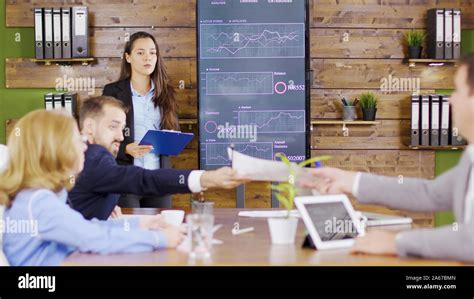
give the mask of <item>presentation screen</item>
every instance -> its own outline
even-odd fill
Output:
[[[278,153],[284,153],[291,161],[300,162],[309,157],[309,68],[307,2],[303,0],[198,0],[197,5],[197,68],[199,115],[199,161],[201,169],[213,169],[231,164],[226,149],[231,145],[239,152],[259,158],[275,160]]]

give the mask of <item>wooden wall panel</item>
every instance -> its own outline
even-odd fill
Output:
[[[56,80],[64,78],[79,78],[85,80],[95,78],[95,88],[101,88],[108,83],[115,82],[118,78],[120,71],[121,58],[100,58],[94,63],[87,66],[75,65],[72,67],[58,66],[56,65],[46,66],[32,62],[28,59],[24,58],[11,58],[6,60],[6,88],[56,88]],[[196,85],[196,63],[195,59],[168,58],[164,60],[172,82],[177,88],[179,80],[184,80],[187,88],[194,88]]]
[[[474,1],[470,0],[367,0],[312,0],[312,7],[311,18],[313,27],[331,27],[336,28],[340,27],[353,28],[417,28],[421,29],[426,27],[426,10],[433,8],[461,8],[463,17],[462,28],[466,29],[470,28],[474,28]]]
[[[391,75],[393,81],[403,79],[405,83],[404,88],[408,89],[416,85],[416,80],[420,78],[420,88],[425,89],[448,89],[453,88],[454,67],[428,67],[420,65],[410,69],[402,60],[384,59],[377,60],[361,59],[312,59],[313,83],[313,88],[338,89],[353,89],[357,88],[374,89],[380,89],[384,77],[387,81]],[[95,78],[96,87],[100,88],[106,84],[117,80],[120,67],[121,60],[117,58],[110,59],[104,58],[99,58],[96,63],[87,66],[77,65],[73,67],[52,66],[46,67],[38,67],[37,63],[31,62],[28,58],[6,59],[6,88],[55,88],[57,79],[65,75],[72,78]],[[168,58],[165,62],[172,81],[177,85],[178,80],[184,80],[188,88],[196,87],[196,59]]]
[[[197,119],[197,89],[176,89],[178,109],[178,115],[180,119]],[[96,88],[91,92],[83,90],[77,92],[79,96],[79,103],[86,99],[94,96],[98,96],[102,95],[103,89],[101,88]]]
[[[125,44],[128,38],[134,33],[140,31],[148,32],[154,36],[160,48],[160,53],[162,57],[185,58],[196,57],[196,32],[195,28],[185,28],[181,27],[175,28],[137,28],[91,28],[90,35],[90,41],[91,55],[94,57],[122,57]]]
[[[342,125],[314,125],[313,130],[311,135],[312,139],[312,146],[319,149],[366,149],[369,144],[371,149],[406,149],[410,141],[410,120],[381,120],[380,124],[367,126],[347,125],[349,137],[343,136]]]
[[[312,59],[313,79],[313,88],[349,88],[347,89],[361,88],[380,89],[383,77],[388,81],[391,74],[393,83],[395,78],[407,80],[408,83],[420,78],[420,89],[450,89],[454,87],[453,79],[454,71],[454,67],[428,67],[424,65],[417,64],[415,68],[410,68],[401,60],[385,59]],[[406,87],[407,89],[410,87],[407,83]]]
[[[384,175],[393,176],[403,175],[413,177],[417,177],[430,179],[434,178],[434,170],[435,156],[433,151],[399,150],[374,150],[370,149],[352,150],[321,150],[311,150],[312,156],[331,155],[332,159],[326,162],[324,165],[354,171],[361,171]]]
[[[311,58],[318,58],[396,58],[401,59],[407,56],[406,46],[404,43],[404,36],[408,30],[384,29],[338,29],[327,28],[323,29],[311,29],[311,34],[310,38],[311,46]]]
[[[6,0],[6,23],[7,27],[33,27],[33,7],[53,7],[76,6],[84,5],[89,7],[90,13],[90,26],[97,27],[152,27],[195,27],[195,0],[102,0],[98,1],[82,0],[76,0],[72,1],[64,0]]]

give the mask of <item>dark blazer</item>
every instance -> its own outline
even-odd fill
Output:
[[[122,165],[133,165],[133,157],[125,153],[125,148],[127,144],[134,142],[134,116],[133,109],[132,94],[130,86],[130,80],[123,80],[117,82],[111,83],[106,85],[103,90],[103,95],[107,96],[111,96],[116,98],[124,103],[129,109],[129,110],[126,116],[126,128],[128,128],[129,132],[126,137],[124,133],[124,140],[121,144],[119,150],[117,158],[117,162]],[[170,159],[168,156],[160,155],[160,168],[172,168]]]
[[[77,179],[74,187],[69,193],[69,203],[71,207],[80,212],[87,219],[96,218],[100,220],[106,220],[110,215],[117,204],[120,194],[131,194],[147,196],[159,196],[167,194],[180,193],[191,193],[187,183],[190,170],[165,169],[149,170],[131,165],[126,166],[118,165],[114,157],[107,149],[100,145],[90,144],[85,154],[85,158],[84,169]]]

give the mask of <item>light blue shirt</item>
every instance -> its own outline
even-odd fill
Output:
[[[153,81],[151,81],[151,87],[145,96],[140,95],[137,91],[133,89],[132,83],[130,82],[132,97],[134,117],[134,141],[141,141],[148,130],[159,130],[161,121],[161,112],[160,107],[154,107],[153,98],[155,87]],[[134,165],[140,167],[151,170],[160,169],[160,158],[158,154],[148,153],[142,157],[134,159]]]
[[[56,193],[46,189],[26,189],[19,192],[15,198],[12,206],[4,212],[4,221],[3,250],[10,264],[14,266],[40,266],[59,265],[67,256],[76,251],[104,254],[150,251],[167,246],[165,237],[161,232],[141,229],[139,227],[139,218],[122,218],[105,221],[94,219],[90,221],[83,218],[82,214],[72,209],[66,204],[67,194],[66,190]]]

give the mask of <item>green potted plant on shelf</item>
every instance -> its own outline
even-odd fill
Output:
[[[268,221],[271,238],[273,244],[294,244],[297,230],[298,218],[290,216],[294,205],[294,200],[298,192],[298,188],[295,184],[295,178],[303,174],[304,172],[303,166],[304,167],[313,163],[331,159],[330,156],[313,157],[298,164],[290,162],[286,156],[282,154],[277,154],[281,161],[287,165],[289,170],[289,177],[287,182],[284,182],[277,185],[271,185],[268,187],[277,192],[275,195],[277,199],[286,210],[284,217],[280,217],[268,218]]]
[[[375,94],[371,92],[365,92],[360,95],[359,99],[359,103],[360,103],[363,115],[363,120],[366,121],[374,121],[376,116],[377,106],[377,102],[378,102],[377,98]]]
[[[421,57],[422,49],[422,45],[426,36],[424,32],[421,31],[411,30],[407,32],[405,36],[408,47],[408,52],[410,60],[411,59],[420,59]]]

